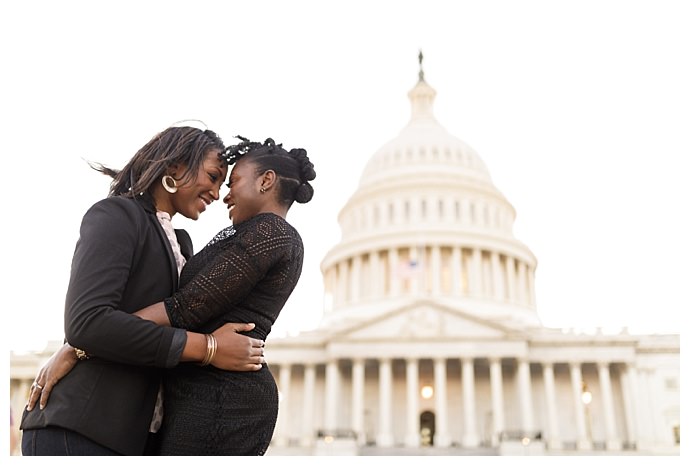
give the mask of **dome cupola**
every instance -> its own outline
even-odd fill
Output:
[[[377,150],[365,166],[357,188],[339,214],[342,237],[340,242],[328,252],[322,263],[325,286],[325,323],[355,319],[388,310],[421,298],[436,300],[444,305],[458,307],[486,318],[512,319],[527,325],[540,325],[535,310],[533,282],[536,259],[529,249],[515,238],[512,231],[516,211],[493,183],[485,165],[474,149],[447,131],[435,118],[432,109],[437,92],[425,81],[420,51],[420,68],[418,81],[408,94],[411,104],[410,120],[400,133]]]

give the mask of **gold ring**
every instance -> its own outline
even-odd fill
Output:
[[[35,381],[34,382],[32,385],[34,387],[38,388],[39,390],[43,390],[43,386],[42,386]]]

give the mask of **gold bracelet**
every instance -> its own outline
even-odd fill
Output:
[[[199,365],[204,366],[208,364],[209,354],[210,344],[210,340],[208,334],[204,334],[207,346],[205,355],[201,362],[200,361]]]
[[[211,342],[211,349],[210,354],[208,358],[207,364],[211,364],[214,358],[217,351],[217,341],[214,335],[212,333],[208,335],[208,336]]]
[[[89,359],[89,355],[83,350],[75,347],[74,349],[77,359],[82,361],[88,359]]]
[[[206,341],[207,345],[206,353],[204,358],[199,365],[204,366],[209,365],[212,361],[215,355],[217,348],[217,340],[213,334],[205,334]]]

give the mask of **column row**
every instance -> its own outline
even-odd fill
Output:
[[[420,401],[421,361],[431,369],[434,390],[432,407],[435,417],[434,445],[440,447],[456,444],[471,448],[487,443],[484,430],[490,425],[489,443],[495,446],[512,433],[544,440],[548,449],[559,450],[565,447],[561,431],[568,430],[568,438],[579,450],[591,450],[593,446],[592,436],[591,387],[583,380],[582,362],[558,363],[567,367],[568,382],[560,375],[560,384],[556,382],[553,362],[531,363],[526,360],[504,360],[497,358],[488,360],[488,371],[482,369],[483,384],[489,384],[491,424],[484,423],[481,436],[479,430],[480,418],[484,413],[478,413],[476,362],[473,358],[454,358],[460,363],[461,376],[451,384],[447,374],[448,358],[438,358],[431,361],[412,358],[405,360],[404,380],[394,380],[393,359],[366,360],[376,364],[376,374],[366,378],[365,359],[354,359],[341,366],[337,361],[330,361],[319,371],[316,365],[303,365],[303,379],[298,384],[304,392],[300,395],[292,393],[293,372],[290,365],[280,365],[278,378],[281,395],[281,409],[275,437],[276,444],[283,445],[299,431],[301,445],[312,445],[315,432],[320,429],[331,431],[348,429],[356,433],[361,444],[367,437],[364,413],[375,413],[374,428],[376,445],[385,447],[401,444],[412,447],[420,445]],[[597,363],[595,372],[597,383],[597,406],[596,425],[602,429],[605,449],[615,451],[623,447],[616,417],[610,367],[609,363]],[[625,425],[628,441],[634,444],[636,439],[634,381],[636,374],[634,367],[627,366],[619,378],[623,399]],[[533,398],[535,391],[544,396],[539,405],[545,408],[537,423]],[[535,387],[532,367],[541,368],[541,387]],[[323,406],[315,405],[317,386],[323,387]],[[511,401],[517,400],[517,408],[505,409],[507,385]],[[302,401],[302,413],[297,413],[290,406],[292,399]],[[393,402],[404,398],[404,411]],[[376,393],[367,392],[372,383],[376,385]],[[461,417],[449,416],[450,411],[463,413]],[[509,385],[504,375],[507,366],[509,371]],[[450,432],[463,432],[459,438]],[[570,385],[570,396],[564,387]],[[425,401],[425,410],[429,409],[429,402]],[[454,406],[460,398],[460,406]],[[508,414],[511,422],[505,422]]]
[[[340,262],[325,272],[325,291],[332,297],[333,307],[359,302],[363,299],[423,293],[435,296],[444,295],[484,297],[530,306],[534,304],[534,269],[522,260],[496,252],[459,247],[423,246],[422,247],[392,248],[381,251],[372,251]]]

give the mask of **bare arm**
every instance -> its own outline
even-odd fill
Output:
[[[212,364],[221,369],[237,371],[248,371],[259,370],[263,361],[263,353],[264,341],[238,334],[241,332],[246,332],[254,329],[254,324],[228,323],[213,332],[218,341],[218,350]],[[206,354],[207,345],[205,336],[199,333],[187,332],[187,341],[181,357],[181,362],[199,362],[203,360]],[[163,326],[170,326],[170,322],[163,302],[159,302],[133,313],[139,317]]]

